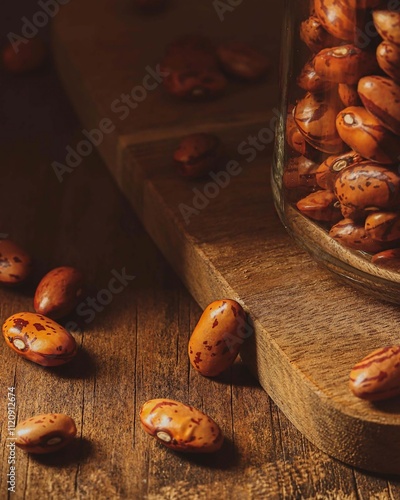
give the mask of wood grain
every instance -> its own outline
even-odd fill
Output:
[[[112,269],[126,268],[137,278],[84,328],[83,334],[74,334],[83,348],[76,363],[61,369],[44,369],[19,358],[2,343],[0,347],[1,374],[0,437],[1,452],[0,497],[7,498],[7,459],[6,390],[9,385],[16,385],[18,421],[40,411],[66,411],[75,418],[78,426],[78,438],[63,454],[38,458],[17,450],[17,485],[15,499],[171,499],[180,498],[219,499],[350,499],[367,498],[394,499],[400,496],[399,479],[371,475],[346,466],[318,450],[291,424],[240,361],[218,381],[205,379],[192,371],[186,356],[187,340],[202,312],[150,240],[97,155],[92,155],[64,183],[58,184],[50,163],[63,154],[66,144],[79,140],[82,127],[70,107],[53,70],[49,67],[42,72],[18,79],[2,74],[4,126],[0,139],[2,192],[0,199],[0,232],[7,232],[32,252],[36,261],[36,272],[31,284],[23,289],[0,289],[0,313],[3,320],[12,313],[32,309],[34,285],[48,269],[64,263],[80,266],[85,272],[92,296],[107,285]],[[197,458],[171,453],[143,433],[136,418],[142,401],[159,395],[181,398],[207,411],[219,422],[228,438],[227,443],[217,456]],[[3,33],[18,32],[21,16],[35,14],[38,5],[22,0],[8,6],[0,25]],[[247,274],[257,275],[256,261],[248,259]],[[278,280],[280,270],[271,265],[271,279]],[[299,264],[310,265],[305,257]]]
[[[202,308],[213,300],[226,296],[240,301],[249,312],[255,327],[255,334],[243,347],[242,357],[272,398],[302,433],[321,449],[350,464],[373,471],[400,474],[400,459],[397,451],[400,443],[399,400],[373,405],[357,400],[348,391],[348,375],[355,362],[377,347],[397,342],[396,327],[400,317],[397,308],[374,300],[348,287],[340,285],[328,274],[324,272],[290,241],[274,210],[268,180],[271,148],[263,148],[250,163],[239,145],[270,125],[277,86],[271,79],[250,91],[246,88],[238,88],[234,103],[227,97],[204,106],[170,101],[159,89],[122,123],[116,124],[116,132],[101,144],[100,149],[120,188],[137,212],[145,227]],[[86,9],[77,11],[72,3],[57,20],[54,43],[57,63],[65,85],[85,126],[90,130],[104,117],[112,95],[117,95],[138,79],[137,68],[155,58],[155,48],[159,55],[172,34],[161,32],[156,45],[137,55],[142,64],[133,65],[129,55],[139,43],[147,24],[139,23],[134,40],[128,40],[123,58],[121,48],[109,34],[103,39],[91,29],[83,30],[77,35],[69,29],[78,15],[82,25],[89,23],[90,1]],[[241,172],[185,224],[179,205],[193,206],[195,195],[205,184],[179,179],[171,164],[172,153],[180,137],[189,131],[202,129],[218,132],[227,148],[227,157],[240,162]],[[110,31],[126,33],[127,20],[105,0],[103,15],[110,17]],[[176,6],[161,18],[154,18],[154,30],[161,21],[180,30],[184,7]],[[104,48],[104,64],[95,66],[87,62],[99,44]],[[258,4],[251,3],[239,14],[257,18]],[[199,19],[209,19],[210,35],[214,34],[211,13],[199,10]],[[254,25],[247,36],[262,37],[265,27],[258,33]],[[277,40],[276,19],[268,33]],[[105,68],[114,63],[112,77],[108,80]],[[265,111],[261,121],[258,110],[261,101]],[[116,53],[119,63],[115,66]]]

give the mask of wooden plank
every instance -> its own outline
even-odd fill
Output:
[[[388,473],[400,473],[400,459],[397,451],[400,443],[399,400],[373,405],[357,400],[348,392],[348,375],[353,364],[376,347],[396,342],[396,326],[400,317],[397,308],[377,301],[338,283],[297,248],[287,236],[275,213],[268,187],[268,156],[260,154],[250,165],[238,152],[238,145],[266,125],[275,102],[276,85],[271,81],[255,87],[235,87],[234,94],[205,106],[171,101],[159,88],[123,122],[113,121],[117,130],[103,142],[100,149],[121,189],[134,207],[146,228],[202,308],[211,300],[225,296],[240,300],[250,314],[255,326],[255,334],[243,347],[242,357],[274,400],[301,432],[321,449],[350,464],[370,470]],[[89,129],[95,127],[109,112],[111,100],[138,82],[146,63],[156,61],[166,43],[181,30],[187,7],[193,14],[194,2],[174,7],[161,17],[141,19],[129,11],[124,13],[111,2],[102,0],[101,19],[107,19],[108,30],[105,36],[91,24],[91,1],[83,9],[72,3],[57,20],[55,27],[55,53],[60,73],[84,125]],[[171,166],[171,157],[179,136],[195,129],[217,130],[229,150],[228,157],[239,159],[242,172],[186,224],[178,206],[183,203],[191,207],[196,193],[204,188],[202,184],[179,179]],[[236,21],[227,25],[226,36],[246,18],[256,20],[260,17],[258,2],[249,2],[248,7],[235,10]],[[221,36],[221,25],[215,25],[214,12],[200,8],[195,17],[211,36]],[[149,51],[137,49],[150,27],[158,32],[157,42],[150,43]],[[251,24],[243,32],[244,37],[261,37],[268,28]],[[269,35],[276,39],[278,23],[269,17]],[[102,50],[102,65],[97,64],[99,46]],[[260,102],[266,119],[260,122]],[[72,30],[78,19],[81,29]]]

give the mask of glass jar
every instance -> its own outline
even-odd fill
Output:
[[[281,104],[276,136],[272,183],[275,204],[279,215],[290,234],[320,263],[352,284],[389,301],[400,303],[400,6],[400,0],[286,0],[281,59]]]

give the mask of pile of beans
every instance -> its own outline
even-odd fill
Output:
[[[286,124],[286,137],[291,153],[284,170],[283,182],[287,199],[303,214],[326,228],[330,236],[345,246],[371,255],[372,262],[400,270],[400,173],[400,12],[382,9],[382,1],[366,0],[357,4],[341,0],[315,0],[312,5],[311,15],[300,24],[300,38],[312,54],[297,76],[297,89],[291,89],[290,97],[295,99],[289,107]],[[369,37],[359,35],[369,33]]]
[[[161,64],[161,69],[167,75],[163,81],[164,86],[170,95],[185,100],[200,101],[213,99],[222,95],[226,90],[229,77],[247,82],[257,81],[265,75],[270,66],[270,59],[258,49],[245,43],[236,41],[227,41],[220,44],[216,47],[208,38],[196,35],[188,35],[177,39],[167,45]]]

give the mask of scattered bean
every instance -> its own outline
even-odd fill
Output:
[[[174,154],[174,159],[178,168],[180,173],[185,177],[195,178],[203,176],[209,173],[212,169],[217,167],[218,161],[220,158],[220,151],[221,147],[220,140],[215,135],[203,133],[195,133],[187,136],[183,138]]]
[[[27,452],[37,454],[44,454],[58,451],[70,443],[76,435],[77,431],[74,420],[70,417],[64,414],[49,413],[51,414],[43,414],[32,417],[18,424],[15,429],[15,444],[20,448]]]
[[[34,308],[36,312],[54,319],[59,319],[69,314],[75,307],[82,293],[83,285],[83,277],[79,270],[72,267],[58,267],[49,272],[43,277],[38,286],[34,298]]]
[[[26,280],[30,274],[32,269],[32,261],[27,252],[14,242],[8,239],[0,239],[0,283],[7,285],[18,284]]]
[[[75,340],[72,335],[56,322],[42,315],[28,312],[22,312],[10,316],[4,323],[2,329],[4,338],[8,346],[20,356],[43,366],[55,366],[64,364],[71,360],[77,353],[77,346]]]
[[[156,437],[158,441],[167,447],[176,451],[196,453],[210,453],[218,451],[221,447],[223,443],[223,435],[218,425],[212,419],[202,412],[190,406],[184,404],[180,402],[168,399],[155,399],[149,401],[144,404],[140,412],[140,419],[143,429],[152,436]]]
[[[360,398],[371,401],[375,401],[387,399],[396,396],[400,394],[400,346],[392,346],[375,350],[354,366],[350,374],[350,388],[354,395]]]
[[[252,331],[251,326],[247,323],[246,314],[241,305],[233,300],[225,299],[213,302],[207,306],[199,320],[193,332],[189,342],[188,349],[189,358],[193,368],[205,376],[210,377],[215,377],[230,367],[236,358],[245,339],[251,335]]]

